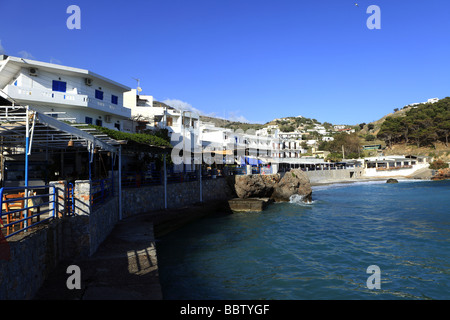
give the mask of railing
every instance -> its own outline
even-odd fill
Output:
[[[113,188],[112,179],[104,179],[100,180],[96,180],[91,182],[91,206],[94,207],[104,203],[107,199],[113,196]]]
[[[145,173],[141,172],[135,173],[137,172],[126,172],[122,173],[121,184],[122,182],[122,187],[127,188],[137,188],[142,186],[157,185],[161,185],[163,182],[163,174],[159,171],[150,171]]]
[[[245,175],[247,174],[247,170],[246,167],[235,167],[237,168],[233,168],[232,171],[234,175]]]
[[[380,167],[376,168],[376,171],[387,171],[403,169],[409,169],[414,167],[411,165],[402,165],[404,166],[387,167]]]
[[[54,186],[35,186],[27,188],[7,187],[0,189],[1,213],[1,217],[0,226],[2,234],[7,238],[22,232],[26,232],[27,230],[47,221],[54,219],[56,216],[56,190]]]
[[[67,200],[67,214],[70,215],[74,215],[75,213],[75,208],[74,191],[74,187],[73,183],[68,183],[67,188],[67,196],[66,194]]]
[[[264,167],[260,169],[260,173],[264,175],[272,174],[272,168],[266,167]]]
[[[198,172],[194,171],[190,171],[186,172],[169,172],[167,175],[167,183],[172,183],[185,182],[196,181],[198,178]],[[202,177],[203,179],[203,174]]]

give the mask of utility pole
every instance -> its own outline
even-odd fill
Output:
[[[344,145],[342,145],[342,151],[343,159],[345,159],[345,156]]]

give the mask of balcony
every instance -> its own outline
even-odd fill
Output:
[[[125,108],[119,105],[115,105],[80,94],[73,94],[48,90],[42,90],[34,88],[26,88],[9,85],[4,89],[5,93],[15,100],[32,105],[33,103],[40,104],[56,105],[61,106],[87,108],[91,108],[108,114],[131,118],[131,109]]]

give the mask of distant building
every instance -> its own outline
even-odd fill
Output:
[[[348,134],[354,133],[355,131],[355,129],[349,128],[345,128],[343,129],[338,129],[338,132],[344,132]]]
[[[431,104],[435,103],[439,101],[439,98],[433,98],[429,99],[425,102],[418,103],[414,103],[404,106],[407,107],[413,107],[417,108],[418,105],[422,104],[431,103]]]
[[[344,129],[348,126],[344,125],[334,125],[333,127],[335,131],[342,130],[340,129]]]

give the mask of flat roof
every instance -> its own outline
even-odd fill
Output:
[[[10,56],[2,55],[4,56],[0,56],[6,64],[11,63],[18,64],[23,66],[40,68],[44,70],[57,71],[65,73],[76,73],[87,77],[91,76],[114,85],[121,88],[125,91],[130,91],[131,88],[122,84],[107,78],[85,69],[77,68],[50,63],[33,60]]]

